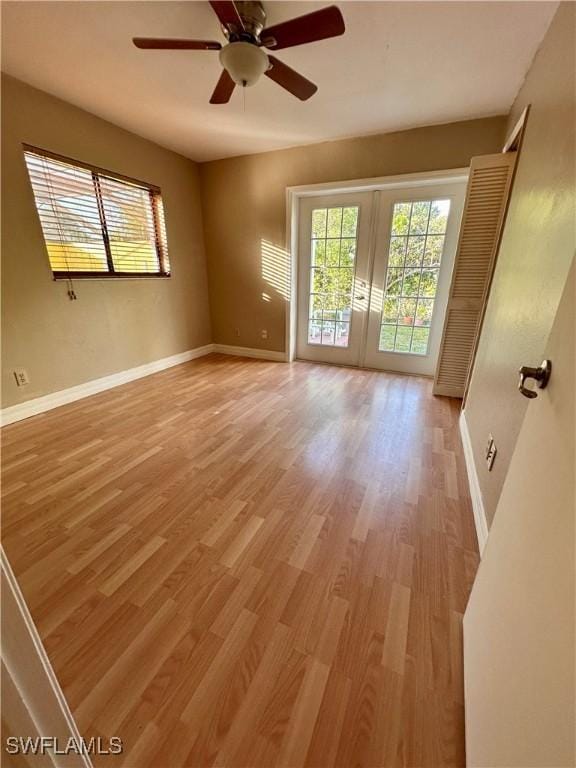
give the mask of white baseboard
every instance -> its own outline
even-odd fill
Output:
[[[213,344],[214,352],[229,355],[267,360],[278,362],[286,362],[286,353],[277,351],[252,348],[241,347],[229,345]]]
[[[216,352],[223,354],[281,362],[286,361],[286,354],[282,352],[217,344],[209,344],[107,376],[86,382],[82,384],[23,402],[3,409],[0,413],[0,424],[4,426],[53,409],[89,396],[149,375],[211,353]]]
[[[463,447],[465,460],[467,471],[476,530],[480,555],[482,556],[488,535],[488,528],[481,491],[475,465],[470,435],[467,424],[464,410],[460,416],[459,424]]]
[[[22,420],[103,391],[149,375],[214,352],[214,344],[209,344],[204,346],[193,349],[104,377],[89,381],[79,385],[20,403],[2,410],[0,414],[1,426]]]

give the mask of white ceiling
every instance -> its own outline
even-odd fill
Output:
[[[201,161],[338,138],[506,113],[509,109],[558,4],[554,2],[338,2],[348,29],[343,37],[277,52],[278,57],[317,83],[320,91],[308,102],[300,102],[264,76],[256,86],[245,91],[236,88],[230,104],[214,106],[207,102],[221,71],[217,52],[137,50],[131,43],[131,36],[193,37],[223,40],[218,22],[208,3],[163,1],[43,2],[13,0],[2,3],[2,69],[7,73],[193,159]],[[270,25],[329,4],[325,2],[264,2]]]

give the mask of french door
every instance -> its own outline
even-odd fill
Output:
[[[438,354],[465,193],[464,181],[405,188],[306,198],[300,203],[297,358],[433,376]]]
[[[370,292],[370,248],[373,202],[373,193],[364,192],[347,195],[307,198],[300,202],[297,356],[303,359],[349,365],[360,365],[364,340],[365,318]]]

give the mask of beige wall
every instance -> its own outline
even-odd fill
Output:
[[[16,80],[2,76],[2,405],[8,406],[212,342],[211,334],[201,216],[199,177],[197,164]],[[163,194],[172,275],[171,279],[95,280],[76,281],[77,302],[68,300],[65,282],[53,282],[22,152],[22,141],[160,186]],[[27,368],[31,385],[18,389],[11,373],[15,366]]]
[[[540,364],[576,245],[574,216],[575,206],[575,44],[576,4],[562,3],[537,54],[512,110],[509,125],[513,125],[526,105],[532,105],[518,167],[466,407],[466,416],[488,523],[492,520],[521,425],[529,402],[516,391],[519,366]],[[483,454],[489,432],[494,436],[498,452],[492,472],[488,473]]]
[[[208,260],[211,310],[215,341],[219,343],[283,351],[285,346],[286,255],[283,251],[286,237],[286,187],[332,181],[338,181],[468,166],[471,156],[499,151],[505,136],[505,117],[496,117],[347,140],[337,141],[201,164],[205,240]],[[260,334],[262,329],[268,330],[268,340],[263,340]]]

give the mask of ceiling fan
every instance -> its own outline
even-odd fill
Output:
[[[236,85],[253,86],[263,73],[302,101],[309,99],[317,90],[317,86],[275,57],[266,53],[263,49],[278,50],[342,35],[346,29],[339,7],[330,6],[270,27],[265,27],[266,15],[262,2],[256,1],[229,0],[209,1],[219,20],[228,43],[223,46],[218,41],[133,37],[133,44],[140,49],[189,50],[218,50],[223,70],[210,100],[211,104],[223,104],[228,102]]]

